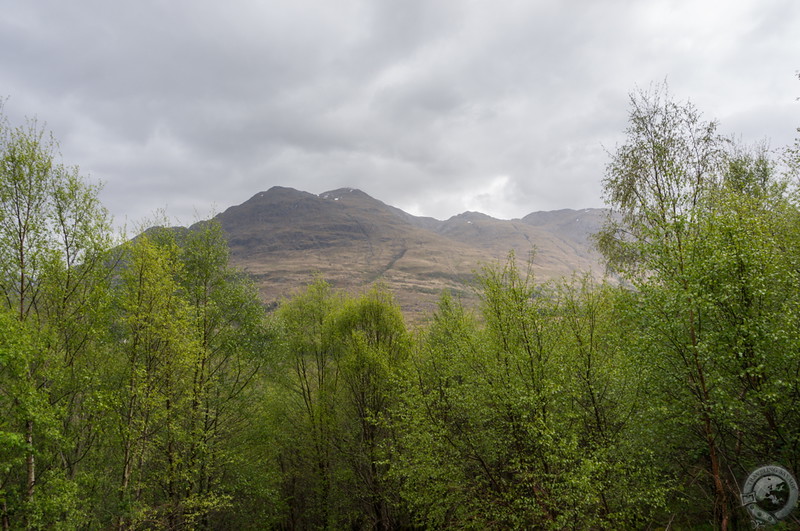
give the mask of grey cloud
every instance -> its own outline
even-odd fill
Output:
[[[800,91],[794,78],[800,47],[794,34],[800,15],[796,2],[785,0],[698,3],[691,0],[530,2],[491,2],[487,0],[317,1],[155,2],[111,3],[98,0],[17,2],[7,8],[0,23],[0,77],[10,98],[5,110],[11,119],[38,114],[60,138],[65,158],[107,183],[104,198],[115,216],[135,219],[167,204],[172,214],[184,220],[214,204],[223,209],[275,184],[319,192],[343,186],[359,187],[383,201],[415,209],[418,213],[444,218],[476,205],[494,209],[490,214],[509,218],[540,209],[601,206],[600,183],[608,149],[621,139],[627,115],[627,92],[667,78],[676,96],[693,99],[701,109],[747,134],[790,140],[798,121],[794,99]]]

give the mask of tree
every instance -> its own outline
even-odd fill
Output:
[[[180,238],[180,288],[191,309],[191,329],[186,332],[197,338],[197,349],[190,368],[191,387],[187,412],[184,416],[188,438],[183,453],[180,492],[175,493],[184,516],[191,525],[210,525],[213,514],[227,507],[235,507],[233,494],[238,492],[232,468],[249,466],[242,462],[241,448],[244,428],[256,415],[258,376],[262,367],[266,365],[269,342],[266,332],[263,307],[250,280],[230,266],[227,240],[219,223],[213,220],[196,224]]]
[[[403,520],[389,486],[387,446],[391,437],[384,419],[393,400],[392,377],[406,359],[409,341],[402,315],[388,292],[378,287],[359,297],[351,298],[334,291],[320,278],[281,305],[273,323],[283,369],[276,378],[280,385],[274,400],[282,404],[276,411],[283,419],[283,435],[276,458],[283,481],[283,497],[286,501],[284,523],[292,527],[349,527],[392,528]]]
[[[342,302],[342,297],[332,291],[329,284],[318,278],[303,291],[281,305],[272,324],[276,329],[279,366],[285,370],[276,375],[283,391],[281,395],[287,421],[283,428],[289,436],[278,457],[284,477],[284,496],[291,501],[286,518],[291,526],[335,526],[343,510],[338,507],[342,499],[335,496],[337,473],[339,465],[335,451],[335,433],[337,429],[336,406],[340,395],[339,368],[334,357],[329,323],[335,310]]]
[[[395,400],[392,378],[401,370],[407,359],[410,343],[401,311],[385,287],[377,285],[360,297],[347,301],[332,319],[335,354],[344,388],[342,409],[343,418],[349,420],[338,444],[344,454],[355,480],[351,491],[357,499],[360,517],[359,526],[377,529],[393,529],[402,521],[402,515],[388,479],[390,463],[386,452],[391,442],[391,430],[387,422],[389,411]]]
[[[46,525],[42,511],[47,500],[36,500],[36,489],[46,486],[53,474],[37,475],[37,460],[43,461],[45,471],[62,467],[68,483],[75,480],[77,462],[93,439],[86,393],[77,383],[92,371],[86,361],[98,329],[95,324],[100,312],[108,269],[103,254],[110,241],[108,216],[97,200],[98,186],[87,183],[75,169],[57,162],[55,141],[33,120],[21,127],[11,127],[3,118],[0,122],[0,257],[0,288],[5,306],[14,312],[18,320],[35,328],[41,339],[36,354],[29,358],[25,377],[31,387],[41,394],[50,419],[63,419],[62,429],[37,425],[45,411],[30,412],[24,421],[27,453],[24,476],[10,470],[3,481],[24,483],[23,495],[28,526]]]
[[[402,493],[423,527],[514,528],[560,529],[567,528],[634,528],[644,526],[663,505],[667,489],[662,486],[645,438],[638,436],[633,420],[643,415],[641,370],[630,364],[626,328],[617,322],[619,301],[625,302],[624,293],[607,286],[594,286],[586,277],[548,286],[535,285],[530,274],[519,271],[512,257],[506,264],[484,268],[479,285],[482,298],[481,319],[477,321],[447,295],[442,298],[440,308],[422,342],[393,413],[398,433],[394,474],[400,481]]]
[[[205,221],[188,230],[152,229],[113,249],[108,216],[98,199],[99,187],[87,182],[78,171],[57,161],[57,143],[34,121],[15,129],[0,119],[0,416],[0,523],[3,529],[129,527],[210,528],[250,501],[232,500],[250,491],[248,482],[262,481],[265,476],[240,473],[254,449],[250,424],[259,406],[262,381],[258,379],[267,349],[263,308],[249,280],[228,265],[227,244],[219,224]]]
[[[4,308],[0,312],[0,392],[0,473],[2,477],[0,484],[0,516],[3,530],[10,529],[12,522],[18,521],[16,517],[21,516],[26,508],[21,489],[14,484],[19,469],[24,467],[29,451],[27,443],[28,432],[25,428],[27,420],[51,420],[46,414],[48,410],[46,396],[38,392],[32,384],[28,373],[30,365],[39,347],[34,331],[26,322],[20,322],[16,314]]]
[[[683,241],[693,236],[694,218],[699,214],[708,195],[718,184],[725,159],[726,140],[717,133],[718,123],[703,121],[701,113],[690,103],[680,105],[672,100],[666,86],[656,86],[649,92],[640,91],[630,95],[631,107],[626,142],[617,148],[607,166],[603,183],[607,202],[619,217],[610,217],[606,226],[598,236],[599,246],[613,267],[622,268],[629,273],[642,273],[635,268],[640,265],[649,269],[659,267],[679,273],[687,258],[683,252]]]
[[[92,465],[106,472],[95,481],[118,493],[116,499],[95,500],[97,525],[125,528],[148,526],[175,528],[212,528],[221,521],[233,521],[232,513],[247,505],[243,482],[251,477],[239,472],[240,467],[251,468],[247,462],[249,423],[253,423],[259,402],[259,374],[268,344],[265,333],[263,308],[250,282],[228,264],[227,243],[219,223],[207,220],[185,230],[152,227],[123,246],[115,280],[112,331],[108,354],[114,363],[107,367],[104,401],[106,405],[105,446]]]
[[[150,508],[159,505],[155,500],[166,501],[171,516],[177,494],[179,446],[187,436],[181,419],[189,399],[186,383],[197,348],[197,337],[187,332],[191,329],[189,305],[179,296],[177,280],[180,268],[177,245],[167,239],[159,242],[157,233],[142,235],[127,245],[117,293],[115,326],[118,364],[114,375],[109,378],[112,383],[113,430],[116,434],[113,455],[114,468],[109,471],[118,480],[115,489],[118,493],[117,528],[125,528],[142,521],[158,521],[158,516],[151,513]],[[163,493],[157,496],[159,483]]]
[[[723,159],[723,140],[716,133],[717,123],[703,121],[699,112],[690,104],[680,105],[672,101],[665,87],[657,87],[649,93],[642,92],[632,95],[626,143],[618,147],[607,167],[604,185],[608,201],[621,217],[621,224],[611,221],[600,236],[600,247],[612,264],[624,271],[638,289],[670,283],[676,299],[658,301],[660,308],[668,308],[677,314],[668,317],[665,339],[674,344],[689,392],[697,399],[702,432],[707,448],[715,495],[714,506],[719,512],[719,526],[726,528],[730,519],[730,494],[724,483],[715,428],[711,412],[710,384],[699,344],[697,314],[692,302],[686,270],[693,257],[689,253],[693,239],[699,238],[696,221],[710,193],[718,182]]]
[[[478,458],[474,450],[477,440],[484,434],[470,426],[470,416],[479,413],[477,400],[483,395],[473,376],[473,369],[477,364],[480,344],[477,321],[446,291],[440,299],[438,310],[412,352],[410,365],[402,378],[397,402],[392,409],[392,422],[397,433],[395,453],[391,475],[396,480],[400,494],[414,516],[415,523],[428,528],[467,527],[474,514],[482,514],[474,505],[488,502],[485,496],[474,492],[474,486],[469,484],[467,476],[479,482],[481,475],[477,468]],[[474,526],[478,527],[483,520],[478,520]]]
[[[632,95],[627,141],[612,154],[604,182],[607,199],[616,212],[598,239],[607,259],[635,289],[635,311],[630,315],[640,329],[640,363],[654,370],[652,399],[665,405],[664,413],[656,417],[665,430],[664,441],[681,451],[672,457],[677,466],[671,473],[688,480],[683,489],[694,490],[698,498],[711,491],[708,513],[701,504],[688,504],[696,519],[707,515],[714,525],[724,529],[737,526],[740,518],[737,477],[762,460],[772,460],[784,454],[790,463],[797,459],[784,453],[792,434],[793,398],[780,415],[771,401],[788,375],[795,371],[797,342],[793,292],[797,292],[791,239],[779,234],[796,216],[796,208],[786,201],[785,184],[775,177],[774,166],[764,149],[744,150],[716,134],[716,122],[704,122],[692,104],[674,104],[664,87]]]

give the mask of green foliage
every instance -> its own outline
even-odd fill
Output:
[[[495,528],[634,527],[644,524],[663,503],[667,488],[659,483],[657,471],[647,447],[629,439],[631,418],[642,411],[640,373],[628,365],[615,317],[616,292],[608,287],[594,287],[585,279],[547,288],[533,286],[530,275],[520,273],[512,257],[504,266],[485,268],[481,278],[482,320],[470,316],[448,296],[444,297],[408,374],[395,415],[399,437],[398,462],[393,473],[402,481],[402,494],[416,514],[420,524],[431,527]]]
[[[236,510],[235,496],[244,486],[239,482],[248,480],[237,472],[249,450],[245,425],[255,417],[257,396],[256,378],[265,359],[266,340],[262,308],[251,285],[228,266],[227,244],[218,224],[204,222],[176,240],[174,232],[156,228],[125,245],[116,283],[111,354],[116,361],[106,377],[110,385],[104,395],[109,414],[105,443],[106,489],[118,493],[117,499],[105,499],[103,525],[177,527],[211,527],[219,514]]]
[[[34,120],[21,127],[13,127],[0,118],[0,288],[4,309],[12,312],[36,340],[25,356],[16,358],[15,374],[1,371],[18,381],[0,386],[7,389],[26,387],[25,395],[12,397],[6,409],[7,419],[16,423],[15,433],[24,433],[25,459],[4,464],[0,482],[8,494],[0,511],[4,526],[19,525],[35,528],[53,527],[76,504],[66,501],[77,496],[75,464],[95,437],[90,418],[94,413],[87,392],[92,376],[92,347],[102,332],[99,324],[105,293],[104,251],[109,242],[108,215],[97,200],[98,187],[83,181],[76,168],[65,167],[56,160],[56,144]]]
[[[706,521],[722,528],[739,525],[745,519],[739,507],[739,482],[755,465],[779,461],[797,472],[794,374],[798,374],[796,233],[797,205],[788,200],[787,183],[776,175],[776,165],[763,147],[746,150],[714,135],[714,123],[702,123],[691,105],[678,106],[660,92],[634,96],[628,142],[615,153],[607,169],[606,190],[612,206],[620,210],[618,221],[610,223],[599,240],[608,258],[636,289],[634,312],[630,314],[640,334],[640,363],[652,372],[648,383],[656,421],[665,427],[661,436],[675,451],[661,457],[669,473],[684,480],[686,522]]]
[[[284,423],[280,429],[287,434],[278,441],[278,460],[282,477],[285,524],[306,527],[339,527],[346,526],[391,528],[403,517],[398,511],[397,500],[387,476],[390,463],[387,447],[392,435],[384,420],[393,398],[392,380],[407,358],[409,339],[401,313],[390,295],[380,286],[355,299],[335,292],[321,279],[280,306],[273,323],[284,371],[276,375],[276,401],[283,405],[280,414]]]
[[[182,415],[187,436],[186,443],[181,452],[183,458],[180,479],[184,491],[177,496],[189,526],[209,525],[217,514],[238,510],[238,498],[248,485],[233,479],[241,474],[240,469],[251,469],[243,460],[249,450],[245,426],[256,416],[261,393],[257,386],[261,370],[268,361],[267,352],[269,341],[266,332],[263,309],[253,284],[239,272],[229,266],[227,241],[220,225],[215,222],[205,222],[195,226],[184,238],[179,254],[182,266],[179,277],[180,291],[190,306],[190,332],[197,340],[197,349],[192,356],[189,374],[191,382],[187,410]]]
[[[541,285],[513,258],[481,268],[478,277],[479,308],[468,309],[446,292],[429,324],[411,335],[391,294],[380,284],[357,296],[336,291],[320,278],[286,300],[268,317],[249,278],[231,267],[223,229],[212,220],[181,230],[154,228],[113,249],[97,188],[55,160],[56,147],[34,121],[19,129],[0,124],[0,488],[0,525],[5,529],[130,529],[397,528],[538,529],[741,528],[749,523],[740,505],[739,485],[750,470],[764,463],[779,463],[800,474],[800,199],[796,188],[797,146],[784,150],[780,166],[765,147],[743,148],[720,136],[692,105],[674,103],[664,87],[634,94],[626,142],[612,154],[603,185],[614,212],[597,240],[617,277],[610,285],[582,276]]]
[[[4,309],[0,314],[0,380],[3,384],[0,388],[0,470],[4,479],[0,493],[3,505],[3,517],[9,520],[24,510],[23,498],[18,487],[9,481],[17,470],[24,468],[27,454],[29,450],[26,440],[25,425],[24,420],[40,411],[44,402],[43,398],[32,385],[28,377],[28,366],[35,353],[35,335],[25,323],[20,322],[12,312]]]
[[[171,230],[153,230],[111,252],[108,217],[97,197],[100,188],[83,180],[76,169],[65,167],[56,160],[56,145],[33,120],[24,127],[12,128],[0,122],[0,288],[3,302],[0,335],[0,518],[3,528],[156,527],[209,527],[220,513],[234,509],[233,496],[245,487],[230,477],[248,450],[243,426],[253,415],[257,374],[265,362],[266,340],[262,307],[250,282],[227,266],[227,244],[218,225],[208,222],[186,233],[177,242]]]

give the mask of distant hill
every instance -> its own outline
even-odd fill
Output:
[[[228,236],[233,264],[253,275],[265,303],[275,302],[310,282],[318,273],[335,287],[358,291],[377,281],[383,281],[394,293],[405,313],[414,320],[432,311],[442,291],[447,289],[471,299],[470,284],[477,270],[484,264],[504,259],[512,249],[522,262],[535,249],[534,271],[540,281],[589,270],[599,274],[602,270],[600,255],[591,248],[589,236],[600,228],[605,216],[603,209],[567,210],[533,213],[521,219],[499,220],[480,213],[466,212],[444,221],[412,215],[375,199],[357,189],[338,189],[318,195],[283,187],[274,187],[216,216]]]

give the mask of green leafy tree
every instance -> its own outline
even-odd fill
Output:
[[[29,450],[27,442],[28,433],[24,428],[26,420],[31,419],[38,421],[42,415],[48,411],[46,396],[37,392],[29,377],[28,371],[39,347],[34,330],[24,322],[19,321],[18,316],[4,308],[0,313],[0,405],[1,410],[0,421],[0,471],[2,478],[0,485],[0,499],[2,514],[2,529],[10,529],[12,522],[18,522],[27,508],[20,487],[14,481],[18,474],[18,469],[24,469]]]
[[[713,484],[715,519],[724,529],[730,521],[730,492],[725,485],[715,424],[711,414],[712,402],[708,368],[699,345],[698,315],[690,290],[687,269],[694,257],[690,253],[694,241],[701,237],[696,221],[705,206],[708,196],[718,183],[724,158],[724,142],[716,132],[717,123],[703,121],[699,112],[690,104],[680,105],[672,101],[665,87],[658,87],[651,92],[632,95],[626,143],[617,148],[607,168],[604,184],[608,202],[617,210],[622,221],[609,223],[599,240],[600,246],[613,265],[623,270],[639,290],[659,289],[649,298],[653,312],[662,314],[655,331],[662,333],[664,341],[673,345],[683,389],[697,400],[698,421],[709,460],[708,472]],[[670,285],[670,290],[660,290],[664,285]]]
[[[794,438],[794,399],[786,378],[796,370],[796,271],[792,267],[796,255],[788,233],[780,234],[797,215],[765,149],[743,150],[716,134],[716,123],[703,121],[693,105],[673,103],[664,87],[634,95],[626,143],[612,155],[604,183],[608,201],[618,212],[598,239],[609,261],[636,290],[635,312],[630,315],[640,331],[640,363],[652,370],[652,401],[661,404],[661,413],[654,407],[654,422],[662,427],[663,443],[677,449],[670,461],[675,464],[670,473],[686,480],[682,490],[689,493],[680,512],[688,513],[687,524],[705,520],[723,529],[738,526],[744,517],[739,507],[738,481],[752,466],[784,456],[790,464],[797,460],[786,448]],[[777,396],[786,397],[779,407]]]
[[[642,439],[635,439],[630,420],[641,413],[641,379],[628,362],[629,353],[616,317],[617,296],[611,288],[593,287],[586,279],[551,287],[534,285],[530,272],[521,272],[512,257],[505,265],[484,268],[480,282],[482,304],[480,320],[474,319],[448,296],[444,297],[407,377],[395,415],[398,432],[394,474],[401,482],[403,494],[421,524],[432,527],[503,528],[594,528],[637,527],[647,522],[663,503],[666,490],[660,486],[651,455]]]
[[[341,498],[335,495],[339,466],[335,450],[336,408],[340,391],[340,371],[334,355],[330,330],[330,321],[335,310],[342,303],[342,297],[334,293],[328,284],[320,278],[304,290],[280,305],[273,322],[276,336],[278,366],[283,369],[275,376],[280,387],[276,391],[283,408],[282,416],[285,420],[281,429],[286,436],[276,459],[280,462],[284,496],[288,503],[286,519],[293,526],[335,526],[337,516],[345,512],[340,508]]]
[[[152,513],[151,508],[167,503],[172,517],[179,474],[180,446],[187,436],[181,418],[189,398],[186,384],[194,356],[198,349],[195,337],[187,332],[191,329],[189,306],[179,295],[176,279],[180,269],[177,244],[157,241],[159,234],[142,235],[127,245],[117,293],[117,316],[115,330],[119,351],[115,353],[118,368],[111,377],[115,444],[109,477],[116,478],[119,506],[116,525],[120,528],[127,528],[139,522],[158,521],[159,515]]]
[[[389,462],[387,446],[391,432],[384,420],[393,397],[392,378],[407,356],[409,339],[401,313],[385,289],[376,287],[361,297],[350,298],[333,291],[327,283],[319,279],[280,306],[273,322],[282,370],[276,377],[275,401],[282,404],[276,408],[283,420],[277,460],[283,478],[284,525],[315,528],[350,527],[391,528],[403,520],[387,477]]]
[[[25,379],[40,397],[41,408],[27,411],[28,418],[23,419],[27,452],[23,474],[18,470],[9,470],[2,482],[23,485],[19,500],[8,499],[8,503],[24,502],[25,525],[30,527],[47,526],[59,511],[52,507],[72,505],[52,501],[62,494],[74,491],[78,463],[95,439],[91,419],[93,412],[91,388],[84,383],[92,377],[92,346],[97,339],[108,270],[103,254],[110,241],[108,216],[97,200],[98,187],[87,183],[74,168],[67,167],[57,161],[57,145],[34,120],[15,128],[2,119],[0,124],[0,289],[6,307],[14,312],[18,320],[37,330],[37,351],[29,358]],[[51,494],[36,496],[43,489]]]
[[[360,297],[347,301],[334,316],[332,323],[337,361],[344,390],[340,404],[341,416],[345,423],[338,445],[344,455],[354,481],[350,490],[356,499],[358,512],[361,516],[357,522],[359,526],[377,529],[392,529],[400,523],[403,517],[387,477],[390,464],[386,451],[391,442],[391,430],[385,420],[395,399],[392,379],[403,366],[408,356],[409,339],[401,311],[385,287],[377,286]]]
[[[420,526],[434,528],[459,527],[480,527],[485,520],[472,521],[475,514],[482,514],[478,505],[490,503],[484,494],[474,491],[486,470],[479,447],[484,433],[472,426],[472,417],[485,411],[479,401],[483,395],[474,374],[480,360],[480,343],[477,321],[467,313],[458,301],[445,292],[431,323],[411,357],[412,362],[403,380],[398,403],[391,414],[397,432],[394,464],[391,473],[398,483],[400,492]]]
[[[217,526],[244,504],[232,502],[265,476],[241,473],[258,445],[248,438],[262,382],[258,377],[267,349],[262,307],[250,282],[228,265],[227,244],[218,223],[204,222],[187,231],[153,229],[112,251],[108,215],[98,201],[99,187],[88,183],[76,170],[57,161],[57,145],[34,120],[15,128],[0,120],[0,326],[0,412],[0,521],[3,529],[20,528],[138,527],[207,528]]]
[[[196,337],[198,350],[193,357],[189,375],[191,382],[188,409],[184,416],[188,438],[183,452],[181,484],[176,493],[184,517],[190,525],[211,525],[213,515],[236,509],[234,494],[239,494],[235,469],[250,468],[242,453],[244,427],[258,415],[253,405],[259,401],[258,382],[259,371],[265,364],[269,340],[266,335],[263,307],[251,282],[230,266],[227,241],[219,222],[209,221],[196,224],[180,238],[180,287],[190,307],[191,329],[187,332]]]
[[[568,429],[574,430],[577,441],[577,473],[568,488],[569,494],[579,490],[584,495],[575,501],[576,512],[575,521],[602,528],[640,528],[653,523],[664,511],[668,497],[675,485],[660,467],[659,454],[653,451],[660,439],[651,430],[652,416],[648,385],[649,372],[646,365],[639,363],[637,333],[628,318],[632,298],[626,291],[606,284],[598,285],[588,275],[559,283],[554,294],[559,303],[558,320],[564,333],[559,346],[559,358],[566,372],[565,400],[560,406],[566,414]]]

